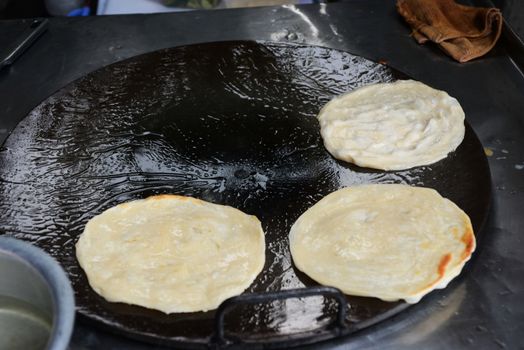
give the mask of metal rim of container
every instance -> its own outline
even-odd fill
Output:
[[[0,238],[0,250],[17,256],[34,268],[43,278],[49,286],[50,291],[53,301],[53,311],[55,316],[53,322],[52,330],[47,345],[47,349],[52,350],[56,350],[67,349],[73,331],[75,316],[75,304],[73,290],[65,272],[55,260],[38,248],[26,242],[18,240],[14,238],[4,236]]]

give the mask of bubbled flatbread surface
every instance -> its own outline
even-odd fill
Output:
[[[464,138],[465,131],[463,110],[457,100],[449,96],[446,92],[434,89],[422,83],[411,80],[400,80],[393,83],[382,83],[363,87],[333,99],[323,107],[318,116],[325,147],[335,158],[353,163],[359,166],[387,170],[397,170],[431,164],[444,158],[458,147]]]
[[[135,304],[167,313],[203,311],[216,308],[223,300],[241,293],[250,285],[262,269],[265,261],[265,249],[264,234],[258,219],[233,208],[187,197],[171,195],[159,195],[118,205],[91,219],[87,224],[76,246],[77,257],[88,278],[91,287],[108,301]]]
[[[410,303],[418,302],[420,298],[435,288],[444,288],[450,280],[457,276],[475,248],[475,239],[469,217],[451,201],[442,197],[433,189],[396,184],[378,184],[344,188],[328,195],[300,216],[291,229],[289,237],[292,257],[296,267],[321,284],[337,287],[349,295],[376,297],[386,301],[404,300]]]

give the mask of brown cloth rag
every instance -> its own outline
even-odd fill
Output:
[[[397,9],[413,30],[412,35],[419,44],[423,44],[429,40],[435,42],[447,53],[459,62],[465,62],[483,55],[492,49],[500,35],[503,21],[501,11],[496,8],[479,8],[461,5],[456,3],[452,0],[397,0]]]

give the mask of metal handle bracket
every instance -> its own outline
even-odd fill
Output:
[[[225,335],[224,324],[225,315],[230,310],[236,306],[250,304],[261,304],[279,300],[283,300],[293,298],[299,298],[315,296],[322,296],[331,298],[337,300],[338,308],[336,316],[329,328],[332,328],[336,336],[343,334],[347,329],[345,321],[348,308],[348,303],[343,293],[337,288],[321,286],[316,287],[284,290],[276,292],[258,293],[244,294],[230,298],[221,303],[216,312],[214,324],[214,334],[212,343],[215,348],[221,348],[231,343]]]

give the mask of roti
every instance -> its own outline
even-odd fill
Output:
[[[132,201],[115,206],[92,218],[87,224],[76,245],[76,255],[81,266],[84,270],[91,286],[96,292],[110,302],[120,302],[137,305],[170,313],[205,311],[217,308],[221,302],[230,297],[241,294],[253,281],[263,268],[265,260],[265,248],[264,233],[259,220],[232,207],[214,204],[193,198],[173,195],[160,195],[141,200]]]
[[[387,301],[404,300],[409,303],[417,303],[424,295],[437,288],[443,288],[458,275],[475,248],[475,238],[469,217],[451,201],[442,197],[434,189],[397,184],[375,184],[344,188],[329,194],[300,216],[291,228],[289,236],[291,253],[295,266],[320,284],[336,287],[349,295],[375,297]]]
[[[445,92],[434,89],[422,83],[411,80],[400,80],[395,82],[369,85],[332,99],[323,107],[318,116],[324,144],[329,153],[338,159],[364,167],[386,170],[400,170],[434,163],[444,158],[458,147],[464,138],[465,130],[464,122],[465,114],[458,101]]]

